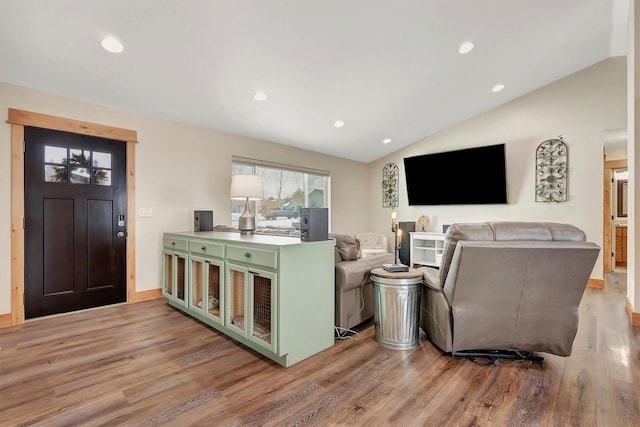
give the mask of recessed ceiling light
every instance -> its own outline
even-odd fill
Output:
[[[114,53],[121,53],[123,50],[123,46],[121,42],[117,39],[114,37],[107,37],[102,40],[101,44],[104,49],[109,52]]]
[[[384,145],[385,144],[389,144],[391,141],[391,139],[390,138],[386,138],[382,141]]]
[[[502,84],[497,84],[492,88],[492,92],[496,93],[501,91],[503,90],[505,86]]]
[[[470,52],[474,47],[474,43],[470,41],[464,41],[460,46],[458,52],[461,54],[465,54]]]
[[[346,124],[341,120],[336,120],[334,123],[334,127],[339,128],[343,127]]]
[[[259,90],[257,91],[256,91],[254,95],[254,99],[257,101],[265,101],[267,98],[266,92]]]

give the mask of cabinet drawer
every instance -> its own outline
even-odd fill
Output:
[[[188,241],[185,239],[169,237],[164,237],[163,242],[163,244],[164,248],[169,249],[179,250],[183,251],[187,251],[188,247]]]
[[[198,254],[220,258],[224,258],[224,244],[215,242],[208,241],[190,240],[189,243],[189,249],[190,253]]]
[[[228,245],[226,259],[237,261],[247,264],[261,266],[273,269],[277,269],[277,251],[265,249],[261,249]]]

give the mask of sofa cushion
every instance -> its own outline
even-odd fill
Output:
[[[362,286],[370,281],[370,270],[381,267],[386,263],[393,263],[394,259],[393,255],[389,253],[388,254],[376,255],[356,260],[346,261],[340,261],[335,264],[335,283],[336,289],[340,292],[344,292]]]
[[[358,259],[358,248],[356,240],[353,236],[340,234],[330,234],[329,237],[335,239],[336,243],[335,245],[343,261],[350,261]]]
[[[544,223],[549,230],[551,234],[554,241],[586,241],[586,234],[580,229],[574,226],[569,224],[555,223]]]
[[[440,270],[440,280],[443,285],[445,283],[454,252],[458,241],[463,240],[493,240],[493,232],[488,223],[454,223],[447,228],[443,248],[442,260]]]
[[[493,240],[500,241],[523,241],[527,240],[544,241],[549,241],[554,240],[550,231],[544,223],[536,222],[501,221],[500,221],[494,222],[487,222],[492,229],[494,234]]]

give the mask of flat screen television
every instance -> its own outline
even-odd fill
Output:
[[[505,144],[495,145],[428,154],[404,158],[405,175],[409,205],[449,205],[472,204],[507,204],[507,186],[505,148]]]

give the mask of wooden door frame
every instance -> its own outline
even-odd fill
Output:
[[[19,325],[24,323],[24,270],[25,266],[24,251],[25,247],[24,228],[24,193],[25,189],[24,176],[24,126],[31,126],[123,141],[126,145],[127,164],[126,169],[127,214],[126,271],[127,302],[132,303],[146,298],[136,296],[135,269],[135,148],[137,141],[137,131],[130,130],[70,119],[21,110],[9,108],[7,122],[11,124],[11,325]]]
[[[613,173],[614,169],[627,168],[627,159],[607,161],[604,155],[603,194],[603,274],[613,271],[611,254],[613,253],[612,238],[612,187]]]

